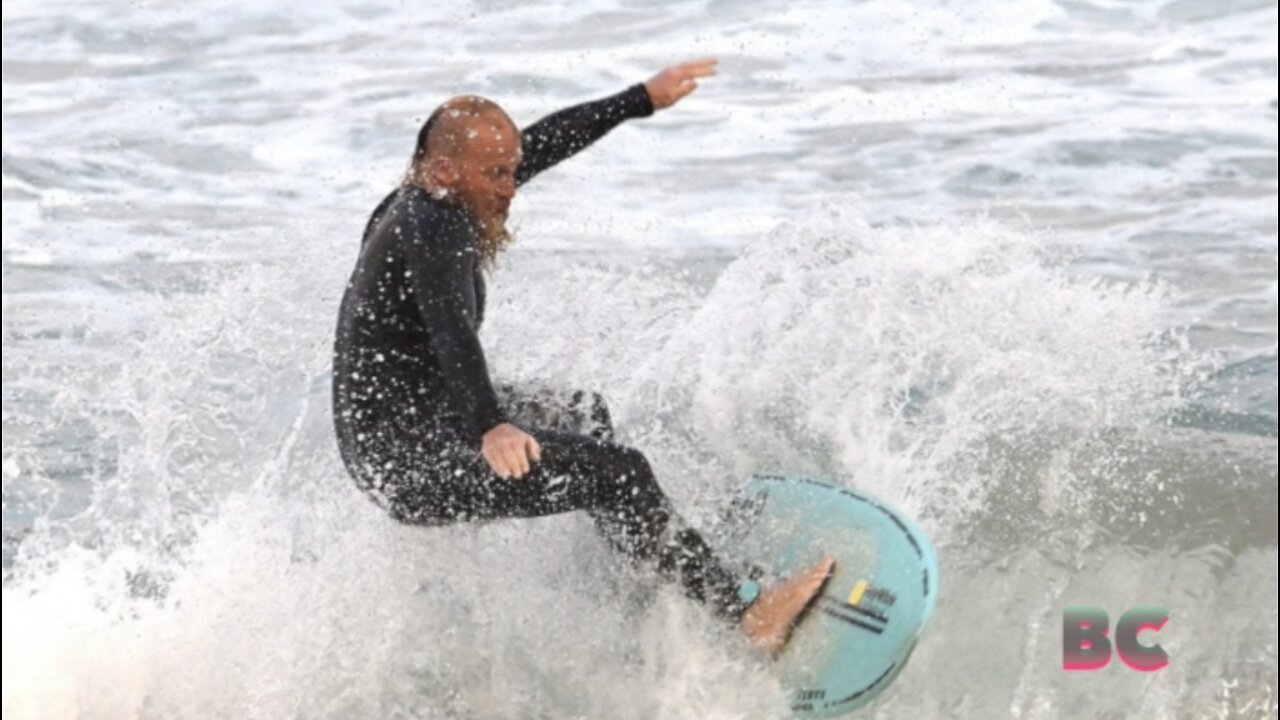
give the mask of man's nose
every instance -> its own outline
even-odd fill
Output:
[[[513,178],[507,178],[498,185],[498,195],[503,199],[509,200],[514,197],[516,190],[515,182]]]

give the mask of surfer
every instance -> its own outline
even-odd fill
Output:
[[[621,122],[670,107],[697,89],[699,79],[715,74],[714,59],[676,65],[611,97],[563,109],[521,131],[497,104],[476,96],[455,97],[442,105],[423,123],[405,181],[379,204],[366,225],[360,255],[343,298],[336,335],[333,382],[335,428],[344,462],[358,484],[398,521],[424,526],[543,515],[586,510],[610,545],[636,562],[649,562],[720,616],[738,624],[753,644],[771,655],[780,651],[794,623],[831,573],[831,558],[767,589],[727,571],[698,533],[680,522],[642,453],[615,442],[604,398],[587,392],[558,393],[492,385],[478,335],[485,311],[485,273],[513,240],[506,226],[510,201],[521,184],[594,143]]]

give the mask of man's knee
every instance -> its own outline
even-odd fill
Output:
[[[603,440],[612,440],[614,436],[614,430],[609,410],[605,399],[602,394],[594,392],[585,393],[579,390],[574,399],[577,404],[585,409],[585,432],[592,437]]]
[[[648,459],[637,449],[616,443],[610,442],[602,442],[597,445],[602,448],[607,458],[608,463],[616,472],[628,474],[635,474],[649,469]]]
[[[601,443],[607,458],[603,468],[607,481],[613,485],[615,494],[624,499],[651,496],[659,492],[652,469],[646,457],[639,450],[612,443]]]

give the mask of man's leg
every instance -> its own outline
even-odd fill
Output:
[[[737,595],[737,578],[724,568],[699,533],[688,527],[674,510],[658,484],[646,459],[637,451],[616,446],[630,455],[613,469],[641,479],[630,499],[623,499],[617,508],[607,503],[585,508],[606,539],[619,551],[638,559],[655,559],[663,573],[677,576],[689,595],[704,602],[709,602],[735,617],[745,609]],[[614,435],[611,416],[603,396],[595,392],[525,384],[521,386],[503,385],[498,392],[514,423],[524,428],[541,428],[540,432],[529,431],[540,441],[548,430],[570,435],[584,435],[598,440],[613,441]],[[656,508],[651,520],[645,521],[644,507]]]
[[[644,457],[639,451],[595,438],[527,427],[542,447],[542,461],[532,465],[530,473],[520,480],[499,478],[475,452],[453,453],[433,474],[435,479],[417,486],[419,491],[399,493],[400,519],[410,522],[441,523],[538,517],[579,510],[587,511],[611,547],[637,562],[654,562],[663,573],[679,580],[687,595],[711,606],[716,613],[736,621],[745,608],[737,596],[738,579],[719,562],[698,532],[682,527]]]
[[[665,575],[677,577],[688,595],[710,605],[717,612],[735,621],[746,608],[737,595],[738,580],[720,563],[699,534],[683,525],[654,477],[651,466],[640,452],[611,442],[613,430],[603,397],[591,392],[505,387],[499,390],[512,421],[534,436],[542,447],[542,461],[533,465],[530,473],[520,480],[505,480],[494,474],[476,448],[477,439],[448,424],[425,427],[412,439],[398,433],[371,464],[361,483],[395,519],[411,524],[430,525],[520,517],[537,517],[579,510],[587,511],[611,547],[638,562],[654,562]]]
[[[689,596],[707,603],[721,617],[739,624],[755,647],[774,655],[783,645],[798,616],[819,591],[832,569],[831,558],[761,592],[758,599],[749,604],[739,599],[737,579],[717,559],[696,531],[673,527],[678,521],[642,454],[614,443],[581,435],[527,428],[543,446],[542,460],[521,480],[503,480],[493,473],[476,449],[476,438],[456,428],[421,427],[409,437],[375,433],[378,444],[348,462],[359,484],[395,518],[405,523],[429,525],[510,517],[534,517],[581,509],[590,513],[611,545],[636,560],[655,560],[659,568],[677,576]]]
[[[762,592],[753,604],[739,600],[737,579],[725,568],[695,530],[677,527],[678,520],[641,453],[600,438],[524,425],[543,447],[543,459],[521,480],[504,480],[496,476],[476,450],[476,438],[454,428],[417,428],[412,436],[393,440],[353,468],[358,481],[393,517],[406,523],[430,525],[505,518],[531,518],[576,510],[588,511],[613,547],[636,560],[656,560],[659,569],[677,576],[688,595],[706,603],[724,619],[740,625],[753,645],[776,656],[801,614],[832,572],[830,558]],[[551,396],[570,398],[571,418],[582,419],[582,406],[592,410],[584,416],[595,425],[585,429],[596,436],[613,437],[603,399],[588,392]],[[556,402],[536,402],[529,395],[508,399],[513,405],[554,418]],[[567,424],[563,414],[556,424]]]

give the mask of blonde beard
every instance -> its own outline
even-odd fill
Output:
[[[491,270],[495,268],[497,256],[507,249],[515,240],[514,234],[503,224],[495,228],[487,223],[479,223],[481,230],[479,243],[481,267],[487,270]],[[407,188],[416,186],[434,197],[444,198],[432,189],[429,183],[419,181],[420,174],[416,167],[411,167],[402,182],[402,186]]]
[[[504,224],[493,228],[487,223],[482,226],[481,236],[479,242],[481,267],[490,271],[495,267],[497,256],[508,248],[514,241],[514,236]]]

